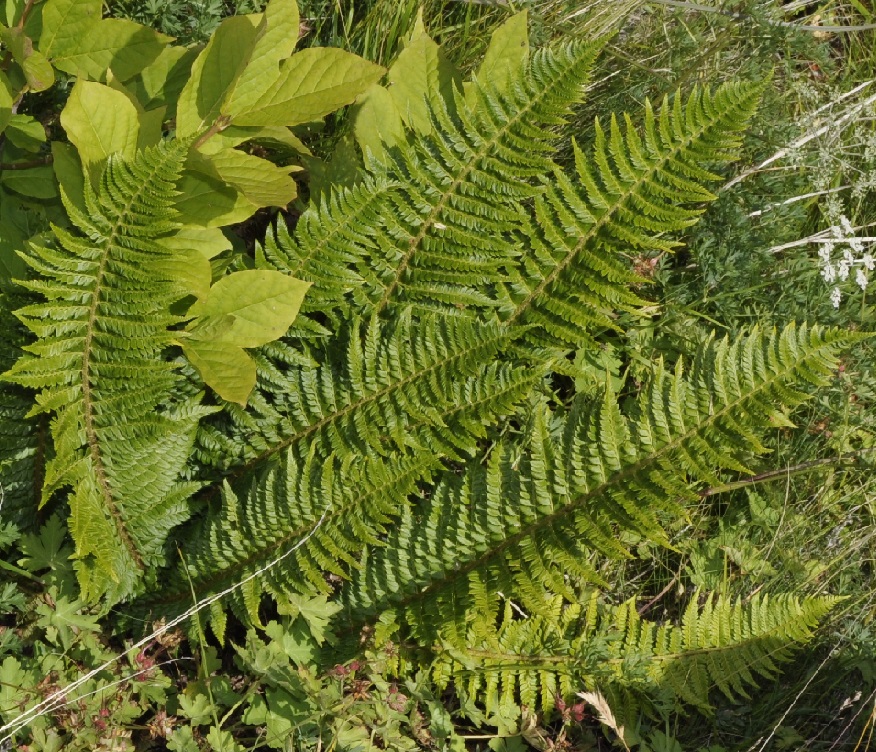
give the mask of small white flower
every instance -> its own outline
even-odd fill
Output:
[[[850,235],[854,233],[854,229],[850,221],[845,215],[840,215],[840,225],[843,231],[846,235]]]
[[[873,271],[876,266],[876,262],[874,262],[874,257],[870,253],[866,253],[862,258],[861,261],[865,267],[869,271]]]
[[[831,242],[827,242],[820,245],[818,252],[819,257],[824,263],[828,263],[830,261],[831,255],[834,249],[834,244]]]
[[[854,252],[859,253],[863,252],[864,247],[862,241],[856,237],[847,238],[847,241]]]
[[[868,283],[868,279],[866,274],[864,270],[859,268],[856,273],[856,282],[863,292],[866,288]]]
[[[843,259],[838,263],[837,268],[837,275],[840,281],[844,281],[848,279],[851,263],[845,259]]]
[[[831,293],[830,297],[833,307],[838,309],[839,307],[842,295],[839,287],[834,287]]]
[[[836,276],[836,272],[835,268],[832,264],[828,262],[823,266],[821,273],[826,283],[830,285],[834,281]]]

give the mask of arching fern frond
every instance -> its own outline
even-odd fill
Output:
[[[84,596],[94,600],[105,593],[110,604],[134,593],[146,568],[162,560],[162,547],[169,530],[190,515],[186,500],[197,486],[178,482],[191,448],[198,419],[205,411],[192,403],[175,404],[171,398],[178,377],[163,353],[173,340],[169,328],[180,321],[169,313],[170,305],[187,293],[174,278],[171,254],[154,239],[172,230],[174,186],[185,156],[184,145],[166,143],[142,152],[129,162],[118,155],[110,157],[98,187],[85,183],[86,213],[65,201],[75,231],[54,227],[57,243],[52,247],[35,246],[24,258],[40,277],[20,284],[46,298],[46,302],[18,309],[17,316],[38,338],[3,378],[38,391],[32,413],[54,413],[52,424],[55,454],[47,466],[42,495],[44,503],[57,489],[72,486],[70,529],[75,541],[78,573]]]
[[[705,168],[734,159],[741,141],[741,135],[756,107],[763,86],[748,84],[727,84],[712,93],[697,88],[683,104],[679,94],[671,104],[666,99],[658,114],[646,103],[643,133],[639,133],[628,115],[623,128],[613,116],[607,134],[597,120],[592,156],[588,156],[575,144],[575,175],[569,177],[557,167],[548,178],[543,176],[544,192],[537,197],[534,216],[523,230],[527,247],[503,292],[503,316],[508,322],[536,324],[529,338],[536,344],[566,348],[588,342],[594,327],[613,328],[611,314],[618,309],[631,309],[643,303],[629,288],[639,280],[628,268],[632,255],[669,251],[677,244],[664,236],[693,224],[702,211],[701,203],[715,199],[702,185],[719,177]]]
[[[434,315],[416,323],[407,315],[389,323],[354,324],[329,350],[327,362],[316,368],[300,368],[290,372],[282,440],[247,461],[223,493],[224,503],[186,536],[190,577],[198,594],[213,592],[274,559],[281,542],[295,541],[311,528],[330,502],[332,506],[319,532],[275,577],[288,591],[324,586],[321,570],[341,573],[357,560],[365,540],[375,541],[387,519],[400,515],[417,481],[430,477],[442,460],[467,458],[497,418],[511,413],[543,377],[543,370],[495,363],[495,356],[516,333],[498,325],[479,325],[465,318]],[[173,597],[185,604],[190,592],[185,579]],[[218,432],[213,452],[239,450],[233,443],[221,444]]]
[[[460,95],[453,115],[441,96],[429,103],[435,126],[431,134],[393,151],[389,164],[371,164],[376,180],[393,186],[385,192],[366,187],[336,194],[332,200],[304,214],[304,235],[294,244],[280,236],[277,243],[290,259],[282,269],[315,282],[310,303],[319,301],[321,283],[331,293],[333,272],[324,266],[348,263],[358,256],[355,269],[365,282],[353,291],[356,309],[365,314],[410,306],[456,313],[460,310],[489,310],[496,304],[491,286],[504,276],[503,267],[520,252],[508,235],[524,220],[520,204],[541,192],[532,179],[549,171],[556,130],[582,95],[600,44],[576,42],[535,54],[525,77],[501,97],[487,85],[472,84],[477,106],[468,110]],[[334,227],[351,228],[350,217],[367,212],[368,231],[336,232]]]
[[[684,515],[684,502],[698,502],[697,486],[718,482],[720,470],[745,471],[752,458],[765,450],[758,439],[764,429],[789,423],[779,407],[791,408],[807,397],[794,383],[822,384],[831,376],[837,350],[861,338],[858,334],[790,326],[780,333],[755,332],[732,343],[725,339],[700,351],[687,378],[680,363],[673,374],[660,366],[627,415],[619,410],[615,396],[609,392],[596,403],[580,399],[562,420],[543,411],[525,443],[500,442],[485,465],[473,462],[463,476],[445,475],[435,490],[404,515],[383,546],[369,552],[362,569],[341,593],[350,624],[365,624],[385,609],[396,609],[418,643],[446,640],[462,650],[473,620],[491,624],[503,592],[511,594],[534,615],[544,608],[546,592],[572,598],[574,582],[598,580],[588,559],[594,554],[625,555],[615,532],[619,529],[654,542],[666,542],[660,517]]]

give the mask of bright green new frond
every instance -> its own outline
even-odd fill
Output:
[[[162,559],[162,547],[169,530],[190,515],[186,500],[196,486],[178,481],[189,456],[197,423],[204,410],[191,403],[174,403],[171,398],[179,377],[164,356],[174,337],[169,328],[180,320],[169,313],[170,305],[187,293],[174,278],[171,254],[154,239],[172,230],[174,189],[185,155],[185,147],[174,142],[146,150],[129,162],[116,154],[109,161],[97,189],[85,182],[86,213],[66,202],[75,231],[53,228],[58,242],[52,247],[34,246],[25,260],[37,273],[37,279],[21,283],[46,298],[46,302],[22,307],[16,314],[38,338],[3,378],[37,390],[35,413],[54,413],[52,424],[55,454],[46,467],[43,502],[62,487],[72,486],[70,529],[75,541],[79,579],[87,598],[106,596],[111,603],[134,593],[145,570]]]
[[[569,698],[584,687],[597,687],[605,694],[619,719],[639,705],[651,705],[658,712],[671,712],[686,704],[709,713],[712,691],[718,689],[732,701],[749,697],[748,690],[777,674],[779,664],[788,660],[794,651],[809,642],[820,622],[841,599],[836,597],[753,596],[747,603],[709,595],[702,604],[696,596],[691,599],[679,624],[651,622],[640,617],[633,601],[612,607],[600,605],[594,592],[589,600],[563,605],[559,598],[546,601],[546,614],[529,614],[505,598],[499,610],[500,618],[488,629],[469,627],[466,650],[441,649],[432,666],[433,675],[443,684],[452,679],[463,698],[481,704],[490,714],[504,705],[520,703],[549,710],[558,696]],[[635,722],[635,715],[624,720]]]
[[[461,646],[474,613],[494,614],[502,593],[515,593],[523,607],[537,614],[543,607],[546,592],[571,597],[573,582],[597,579],[588,559],[594,554],[625,555],[613,531],[618,527],[654,542],[667,542],[660,523],[661,515],[684,515],[684,501],[698,501],[697,485],[717,483],[719,471],[743,471],[754,456],[765,451],[758,438],[764,429],[787,421],[777,407],[793,408],[806,397],[794,383],[822,384],[835,366],[835,353],[862,335],[790,326],[780,333],[763,334],[757,331],[731,344],[726,339],[703,348],[686,378],[679,363],[673,374],[660,366],[628,415],[622,414],[611,391],[600,401],[578,400],[562,422],[544,412],[536,420],[526,443],[503,442],[493,449],[487,464],[472,463],[464,475],[449,474],[399,522],[383,547],[369,553],[362,569],[342,594],[350,621],[365,623],[386,608],[400,608],[415,638],[424,643],[440,637]]]
[[[225,504],[188,535],[188,571],[198,593],[215,592],[245,574],[263,567],[276,556],[281,541],[296,542],[328,511],[318,533],[293,558],[295,577],[285,566],[275,580],[289,590],[323,587],[322,570],[340,573],[357,560],[365,541],[374,543],[388,520],[401,514],[416,483],[431,476],[443,459],[469,456],[496,418],[511,413],[544,376],[538,368],[520,368],[493,362],[513,333],[497,325],[477,325],[466,318],[434,316],[415,323],[407,315],[392,323],[356,324],[328,350],[335,356],[319,367],[300,367],[290,372],[285,391],[286,403],[274,407],[284,420],[275,426],[283,438],[257,455],[228,458],[227,465],[246,463],[225,493]],[[232,443],[220,443],[221,432],[215,431],[211,451],[243,451]],[[188,599],[188,588],[181,585],[177,599]],[[319,474],[317,491],[311,486],[313,473]]]
[[[613,326],[611,314],[618,309],[631,309],[643,303],[629,288],[640,280],[628,268],[631,257],[670,251],[677,244],[664,236],[693,224],[702,211],[701,204],[715,198],[701,184],[718,178],[706,168],[733,159],[741,142],[741,135],[756,107],[762,86],[730,83],[713,93],[696,89],[684,104],[678,94],[671,105],[667,99],[658,114],[646,103],[643,133],[639,133],[628,116],[623,127],[613,117],[607,133],[598,123],[591,157],[575,146],[576,175],[570,177],[557,168],[550,177],[543,177],[544,191],[536,200],[535,214],[524,231],[525,251],[502,295],[505,320],[538,325],[529,336],[538,344],[566,348],[588,342],[590,330]]]

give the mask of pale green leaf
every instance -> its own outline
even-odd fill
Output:
[[[511,82],[522,77],[529,56],[528,19],[528,12],[524,10],[512,16],[494,32],[483,60],[477,72],[477,78],[481,85],[495,88],[499,92],[507,91]]]
[[[439,46],[424,32],[408,44],[387,73],[387,87],[404,121],[419,133],[426,134],[432,131],[429,102],[440,96],[449,104],[454,103],[453,90],[462,86],[461,76],[452,63],[448,60]]]
[[[281,337],[295,320],[305,295],[311,283],[296,279],[281,272],[268,270],[247,270],[234,273],[220,279],[211,289],[203,305],[194,311],[206,322],[228,316],[233,316],[232,326],[214,336],[216,340],[233,344],[242,347],[258,347]]]
[[[44,126],[30,115],[16,114],[11,116],[8,123],[6,133],[8,140],[16,146],[26,151],[35,153],[39,151],[46,140],[46,135]]]
[[[11,87],[5,74],[0,70],[0,133],[3,132],[12,115],[13,96]]]
[[[283,146],[301,154],[310,155],[312,151],[286,126],[236,126],[232,125],[213,136],[197,149],[203,154],[215,154],[223,150],[235,147],[250,141],[272,142]]]
[[[53,58],[59,51],[74,48],[83,38],[87,37],[92,27],[102,18],[102,0],[46,0],[42,9],[42,30],[39,42],[39,49],[48,58]]]
[[[156,264],[156,268],[164,271],[168,278],[174,280],[181,290],[201,300],[208,295],[212,279],[212,271],[209,259],[205,255],[195,248],[181,246],[175,249],[175,255]]]
[[[138,114],[139,126],[139,132],[137,144],[137,148],[142,150],[148,147],[157,145],[161,140],[163,136],[163,128],[167,109],[164,105],[150,110]]]
[[[393,97],[387,89],[375,83],[359,100],[353,118],[353,132],[358,145],[367,160],[368,153],[379,162],[383,163],[386,159],[386,150],[405,142],[404,124]]]
[[[179,194],[175,206],[180,214],[179,219],[183,224],[208,228],[220,227],[242,222],[254,214],[259,208],[233,187],[200,172],[187,170],[178,184]]]
[[[212,126],[221,114],[221,109],[250,58],[256,40],[257,20],[251,16],[235,16],[225,20],[220,24],[207,45],[194,62],[189,80],[183,88],[177,106],[177,136],[184,137],[195,135]]]
[[[189,168],[222,181],[236,189],[258,208],[273,206],[283,208],[297,196],[297,186],[286,170],[264,159],[233,149],[226,149],[215,154],[204,155],[193,150],[188,163]]]
[[[136,151],[139,132],[139,118],[135,107],[125,95],[102,84],[80,80],[74,87],[60,118],[69,139],[76,147],[83,163],[94,179],[98,176],[101,168],[110,154],[119,152],[131,159]]]
[[[256,365],[242,348],[228,342],[203,340],[191,337],[183,340],[181,344],[184,354],[198,371],[205,383],[224,399],[241,405],[245,404],[256,383]]]
[[[55,67],[72,75],[96,81],[104,79],[109,69],[122,81],[126,81],[138,73],[155,60],[172,38],[147,27],[126,19],[108,18],[99,21],[85,31],[83,36],[67,40],[60,46],[56,44],[50,57]]]
[[[310,48],[297,53],[283,63],[277,83],[246,112],[235,117],[232,123],[238,125],[284,125],[289,126],[314,121],[352,102],[382,77],[385,69],[353,54],[339,49],[329,48]]]
[[[15,27],[11,28],[0,28],[0,40],[21,68],[29,90],[36,92],[43,91],[51,87],[54,82],[54,71],[45,56],[35,50],[32,39],[21,29]]]
[[[167,249],[183,251],[195,250],[208,260],[223,252],[232,248],[231,242],[219,228],[208,228],[192,226],[183,226],[171,235],[155,240]]]
[[[277,607],[280,614],[289,615],[293,617],[301,616],[307,623],[313,637],[320,646],[326,640],[326,630],[333,615],[342,610],[342,605],[330,600],[324,595],[309,597],[291,593],[287,596],[278,600]]]
[[[142,70],[139,75],[129,82],[129,86],[136,93],[144,107],[149,108],[162,104],[175,105],[181,91],[190,78],[192,66],[200,50],[196,47],[166,46],[152,63]]]
[[[299,27],[299,12],[295,0],[271,0],[266,7],[257,31],[256,41],[250,58],[223,110],[225,114],[232,116],[245,112],[276,83],[280,73],[280,62],[292,55],[298,39]]]

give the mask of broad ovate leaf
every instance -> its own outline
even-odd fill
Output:
[[[177,136],[182,138],[198,134],[214,126],[222,114],[222,107],[247,64],[255,46],[258,27],[257,16],[236,16],[224,20],[216,30],[207,45],[194,62],[189,80],[183,88],[177,106]]]
[[[69,139],[76,147],[84,166],[89,170],[92,178],[96,178],[109,155],[118,152],[131,159],[136,151],[139,133],[139,114],[127,96],[103,84],[80,80],[75,85],[60,118]]]
[[[172,38],[127,19],[114,18],[102,19],[102,3],[98,0],[46,0],[43,8],[40,50],[59,69],[78,77],[95,81],[103,80],[111,66],[115,76],[124,82],[156,60]]]
[[[230,326],[212,331],[211,339],[236,345],[240,347],[258,347],[281,337],[288,329],[296,318],[305,295],[311,283],[297,279],[277,271],[265,270],[248,270],[234,273],[220,279],[211,289],[204,303],[193,311],[201,318],[192,329],[193,334],[211,322],[232,317]]]
[[[482,85],[495,87],[500,92],[507,91],[512,81],[520,79],[529,57],[528,12],[524,10],[512,16],[494,32],[483,60],[477,72],[477,77]]]
[[[181,344],[184,354],[200,374],[205,383],[215,391],[221,398],[244,406],[255,385],[257,376],[255,363],[243,349],[230,343],[191,336],[183,340]]]
[[[233,187],[258,208],[273,206],[283,208],[297,196],[297,186],[286,169],[276,166],[271,162],[235,149],[225,149],[217,153],[206,155],[193,151],[189,161],[189,168],[215,178]]]
[[[440,96],[451,107],[454,101],[453,89],[462,87],[462,77],[453,64],[448,60],[439,46],[427,34],[422,33],[410,42],[400,54],[387,73],[387,86],[399,112],[406,123],[421,134],[429,134],[432,129],[429,102]]]
[[[276,83],[279,77],[281,61],[292,55],[298,40],[300,18],[296,0],[271,0],[266,7],[256,33],[256,38],[249,61],[237,81],[223,111],[230,116],[245,112]]]
[[[327,114],[351,103],[382,77],[385,69],[349,52],[332,48],[310,48],[297,53],[283,63],[279,78],[274,86],[254,103],[247,112],[236,115],[231,122],[236,125],[289,126],[319,120]]]

